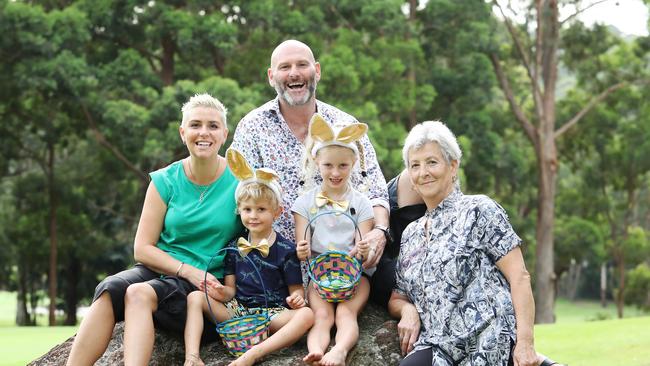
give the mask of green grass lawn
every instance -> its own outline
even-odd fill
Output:
[[[535,336],[536,350],[557,361],[565,363],[571,366],[610,366],[614,365],[637,366],[650,366],[650,316],[575,323],[568,322],[549,325],[536,325],[535,330]]]
[[[13,326],[9,327],[3,326],[0,331],[0,365],[5,366],[24,366],[29,362],[43,355],[56,345],[63,342],[71,336],[75,334],[77,327],[72,326],[40,327],[19,327]]]
[[[43,315],[37,318],[37,324],[42,326],[28,327],[15,327],[16,300],[16,294],[8,292],[0,291],[0,366],[23,366],[46,353],[53,347],[58,344],[63,342],[76,333],[77,326],[62,326],[48,327],[43,325],[47,324],[47,317]]]
[[[572,302],[561,299],[556,303],[557,324],[535,326],[535,342],[538,351],[558,361],[574,366],[598,366],[603,365],[650,366],[650,317],[631,307],[626,307],[624,313],[626,318],[620,320],[616,318],[616,308],[612,302],[604,310],[597,302],[583,301]],[[50,349],[76,333],[77,327],[17,327],[13,326],[15,313],[15,293],[0,292],[0,356],[0,366],[9,365],[24,365],[46,353]],[[44,316],[38,323],[45,324],[46,320]]]
[[[574,302],[564,299],[558,299],[555,306],[556,320],[557,323],[570,323],[600,320],[608,320],[617,318],[617,311],[614,302],[609,302],[606,308],[602,308],[600,303],[593,301],[579,300]],[[633,306],[625,306],[624,311],[624,318],[633,317],[646,316],[650,315]]]

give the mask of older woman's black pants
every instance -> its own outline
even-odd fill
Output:
[[[462,364],[458,362],[454,362],[452,358],[439,348],[434,346],[434,347],[429,348],[417,351],[409,355],[400,362],[398,366],[431,366],[433,362],[433,354],[435,350],[437,359],[451,366],[456,366]],[[508,366],[512,366],[513,364],[512,352],[508,361]],[[437,361],[436,365],[440,364]]]

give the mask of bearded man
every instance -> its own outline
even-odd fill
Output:
[[[268,83],[277,91],[277,97],[247,114],[239,123],[235,131],[232,147],[242,152],[248,162],[255,168],[264,167],[271,168],[278,172],[283,190],[283,212],[280,218],[275,222],[274,229],[284,237],[295,240],[295,227],[290,208],[300,193],[302,176],[301,161],[305,148],[304,142],[307,136],[310,119],[317,111],[328,122],[333,125],[359,123],[354,117],[328,104],[316,99],[316,89],[321,76],[321,65],[316,60],[310,47],[298,40],[287,40],[278,45],[272,52],[270,66],[267,71]],[[389,208],[386,182],[378,163],[375,151],[367,136],[360,141],[367,171],[362,171],[357,166],[350,179],[352,185],[358,190],[364,192],[372,202],[376,226],[364,238],[370,245],[369,260],[363,265],[369,268],[374,267],[378,264],[389,236],[388,225]],[[320,182],[321,177],[316,177],[316,183]]]

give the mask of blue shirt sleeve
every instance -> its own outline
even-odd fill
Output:
[[[300,265],[300,261],[298,260],[294,245],[288,244],[295,249],[286,253],[282,267],[284,276],[285,282],[287,286],[292,285],[298,284],[302,284],[302,274]]]
[[[238,238],[234,239],[228,243],[227,248],[230,248],[226,252],[224,263],[224,275],[232,275],[236,273],[236,266],[237,256],[240,256],[237,250],[236,242]],[[230,250],[234,248],[236,250]]]

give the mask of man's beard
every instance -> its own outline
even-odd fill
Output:
[[[290,88],[282,86],[276,81],[274,81],[274,87],[279,97],[285,101],[288,105],[293,106],[299,106],[307,104],[314,95],[316,90],[317,84],[314,73],[307,82],[307,87],[308,91],[300,100],[295,100],[290,94]]]

